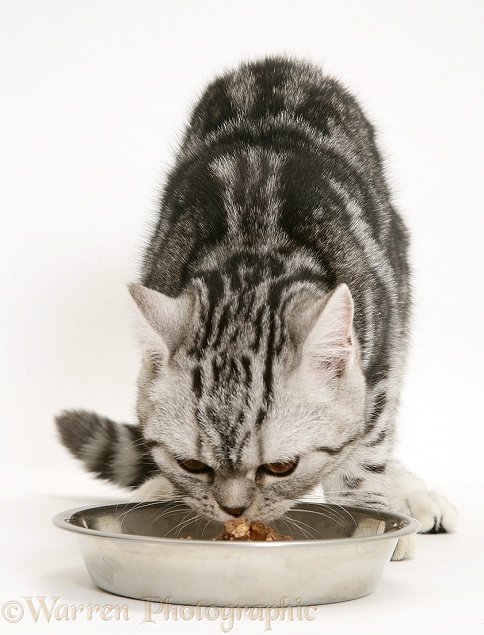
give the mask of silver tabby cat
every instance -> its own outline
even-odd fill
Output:
[[[125,486],[141,486],[136,497],[143,500],[179,496],[203,516],[221,521],[239,515],[266,522],[283,514],[298,499],[322,484],[327,501],[392,509],[411,514],[421,522],[423,531],[452,531],[457,519],[453,507],[439,494],[430,491],[393,458],[395,423],[407,344],[410,298],[406,229],[390,201],[372,128],[352,96],[339,84],[308,64],[274,57],[242,66],[209,84],[195,108],[175,164],[167,181],[160,212],[145,256],[141,283],[129,286],[144,325],[142,365],[138,385],[138,425],[129,427],[85,411],[66,411],[56,418],[63,443],[96,475]],[[394,559],[410,556],[414,544],[408,539],[397,546]]]

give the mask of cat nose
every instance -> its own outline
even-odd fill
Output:
[[[226,512],[231,515],[236,517],[240,517],[246,509],[242,507],[238,508],[232,508],[222,507],[224,506],[220,507]]]

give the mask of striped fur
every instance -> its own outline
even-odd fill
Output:
[[[158,468],[145,445],[142,432],[139,426],[121,425],[94,413],[79,410],[60,413],[56,418],[56,422],[63,444],[71,451],[74,456],[82,461],[88,470],[103,479],[114,482],[126,487],[136,487],[158,473]]]
[[[411,296],[407,255],[408,235],[390,200],[372,128],[353,97],[341,85],[308,64],[276,58],[246,65],[215,80],[206,90],[194,110],[175,165],[167,181],[161,209],[146,252],[141,283],[130,288],[144,321],[144,358],[138,386],[138,427],[116,427],[110,421],[85,413],[63,414],[58,421],[64,443],[96,474],[125,485],[138,485],[154,467],[178,494],[205,516],[224,519],[231,508],[244,508],[247,517],[270,521],[322,481],[328,500],[404,508],[392,495],[392,473],[401,475],[403,469],[392,458],[395,419],[406,350]],[[294,460],[298,466],[284,478],[266,473],[265,466]],[[188,458],[206,464],[207,471],[194,475],[179,465]]]

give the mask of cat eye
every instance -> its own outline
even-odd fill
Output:
[[[267,464],[260,466],[258,471],[272,476],[283,477],[287,476],[293,473],[298,465],[299,460],[298,458],[293,460],[284,462],[275,462]]]
[[[186,471],[192,473],[196,474],[205,473],[209,473],[213,471],[211,467],[204,463],[200,461],[192,459],[187,459],[185,460],[178,460],[179,465]]]

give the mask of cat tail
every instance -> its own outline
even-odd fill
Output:
[[[55,419],[61,442],[74,456],[82,461],[86,469],[100,478],[125,487],[137,487],[153,476],[160,472],[144,442],[141,428],[137,426],[116,423],[94,413],[81,410],[62,411]]]

